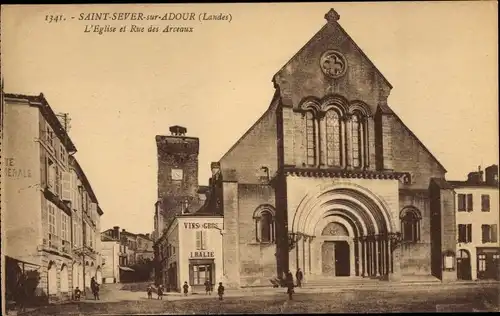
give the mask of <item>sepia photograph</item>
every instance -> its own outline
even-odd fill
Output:
[[[411,1],[407,2],[318,2],[122,4],[2,4],[0,26],[0,157],[1,289],[2,315],[322,314],[339,313],[500,312],[500,246],[498,104],[498,1]]]

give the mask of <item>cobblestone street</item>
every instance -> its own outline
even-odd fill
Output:
[[[122,315],[143,313],[150,314],[180,314],[251,313],[319,313],[330,312],[334,313],[347,312],[433,312],[437,311],[448,312],[458,312],[491,311],[498,310],[499,289],[498,284],[466,284],[444,285],[401,285],[394,287],[389,286],[376,288],[345,289],[329,288],[297,289],[293,300],[289,301],[284,289],[258,289],[235,291],[228,291],[223,302],[218,301],[215,295],[209,296],[202,294],[185,296],[175,293],[169,293],[161,300],[148,300],[145,292],[120,290],[118,285],[111,285],[103,288],[103,295],[100,301],[88,300],[44,307],[40,309],[25,313],[22,315],[67,315],[118,314]]]

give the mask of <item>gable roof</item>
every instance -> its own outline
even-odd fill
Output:
[[[385,105],[383,109],[379,106],[379,110],[380,108],[382,113],[394,116],[399,122],[403,126],[405,127],[410,134],[419,144],[431,157],[439,166],[439,167],[443,169],[444,173],[448,172],[447,171],[446,169],[432,153],[423,143],[413,132],[403,121],[389,106]]]
[[[336,27],[345,35],[347,39],[351,41],[355,47],[374,69],[377,73],[385,82],[391,90],[393,87],[387,79],[374,64],[371,60],[357,44],[353,39],[344,29],[338,22],[340,15],[332,8],[329,12],[325,14],[325,19],[327,19],[327,23],[302,46],[279,70],[273,77],[272,81],[276,86],[276,77],[294,60],[314,41],[327,29],[330,27]],[[333,19],[329,16],[334,15],[337,17]]]

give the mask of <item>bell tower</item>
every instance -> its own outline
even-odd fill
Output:
[[[198,183],[198,168],[199,138],[185,136],[188,130],[184,127],[175,125],[169,128],[171,135],[166,136],[158,135],[156,137],[158,164],[157,184],[158,192],[158,200],[161,204],[161,208],[164,219],[164,223],[167,227],[174,216],[183,213],[190,212],[189,207],[192,201],[197,197]]]

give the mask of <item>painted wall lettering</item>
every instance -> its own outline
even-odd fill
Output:
[[[31,169],[20,168],[16,167],[14,158],[5,158],[5,163],[7,167],[6,169],[6,173],[8,178],[31,178],[32,174]]]
[[[185,224],[184,222],[185,229],[201,229],[199,228],[206,229],[219,229],[217,223],[198,223],[186,222]]]

